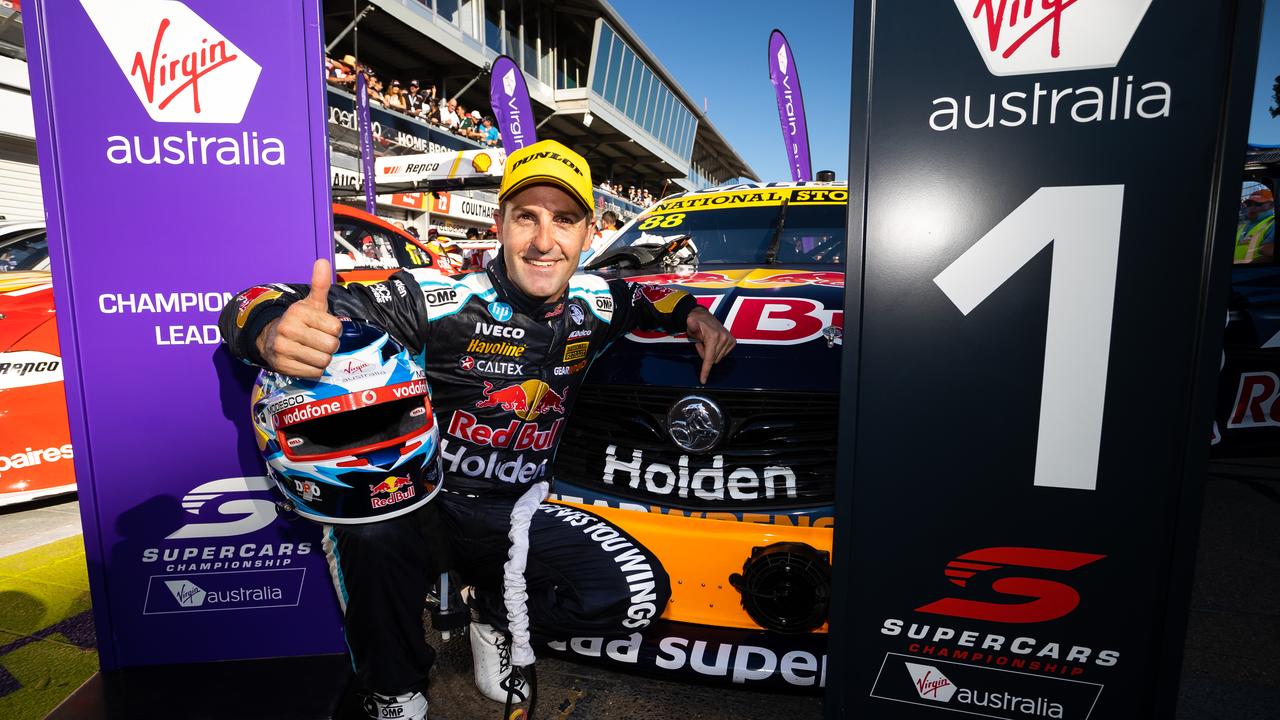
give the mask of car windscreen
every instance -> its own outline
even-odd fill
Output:
[[[46,230],[38,229],[25,233],[17,234],[12,237],[0,239],[0,272],[34,270],[48,257],[48,244]]]
[[[616,239],[608,250],[638,244],[653,244],[682,235],[690,235],[696,248],[698,264],[764,264],[777,234],[775,264],[840,264],[844,263],[847,206],[843,204],[803,205],[794,203],[787,206],[781,233],[777,232],[783,205],[779,204],[748,207],[709,208],[688,212],[656,210],[642,217]]]

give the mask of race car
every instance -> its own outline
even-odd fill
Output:
[[[70,439],[55,321],[46,234],[42,222],[0,225],[0,506],[73,491],[75,487]]]
[[[76,487],[55,315],[47,236],[43,222],[0,225],[0,507],[73,491]],[[361,210],[337,203],[333,204],[335,253],[338,282],[377,282],[401,267],[412,268],[435,267],[447,275],[458,271],[449,260],[403,230]]]
[[[707,386],[699,385],[697,352],[687,337],[635,331],[618,342],[592,366],[565,429],[555,467],[556,500],[604,515],[655,553],[672,579],[673,597],[659,621],[628,639],[578,638],[551,648],[563,653],[663,677],[727,683],[774,690],[820,693],[825,685],[827,609],[830,585],[840,354],[843,338],[847,189],[844,183],[809,182],[738,185],[668,197],[630,222],[588,266],[641,284],[637,290],[657,304],[678,289],[687,291],[726,325],[739,342],[734,351],[713,369]]]

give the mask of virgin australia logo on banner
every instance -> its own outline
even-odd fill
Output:
[[[184,4],[175,0],[160,0],[125,2],[118,0],[80,0],[83,7],[150,117],[158,122],[207,123],[239,123],[244,115],[261,71],[261,66]]]
[[[1142,20],[1152,0],[1030,0],[954,0],[958,10],[990,74],[1006,76],[1117,67]],[[1172,109],[1172,85],[1158,80],[1146,82],[1122,71],[1105,82],[1058,88],[1040,81],[984,96],[938,97],[928,123],[934,131],[1109,122],[1169,118]]]
[[[996,76],[1116,67],[1152,0],[1026,0],[1021,3],[1004,0],[954,0],[963,17],[989,71]]]
[[[204,123],[239,124],[243,119],[263,69],[257,62],[188,7],[176,0],[80,0],[82,6],[149,118],[158,123]],[[187,129],[183,134],[166,136],[109,135],[105,155],[113,165],[285,165],[285,149],[282,140],[249,129],[223,136],[205,136]]]
[[[235,572],[194,573],[189,576],[151,576],[143,609],[143,615],[229,610],[246,610],[298,606],[305,577],[305,568],[292,568]]]

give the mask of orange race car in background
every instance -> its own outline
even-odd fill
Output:
[[[0,224],[0,506],[71,492],[76,489],[60,352],[54,312],[54,299],[46,231],[43,222]],[[445,257],[400,228],[361,210],[337,204],[333,205],[335,254],[339,282],[373,282],[384,279],[398,268],[433,267],[448,275],[459,270]]]

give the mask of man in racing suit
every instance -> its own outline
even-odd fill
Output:
[[[655,557],[624,532],[591,513],[544,503],[555,448],[590,362],[611,343],[635,327],[687,333],[698,345],[701,381],[735,343],[724,326],[685,292],[574,273],[580,254],[591,242],[592,197],[589,166],[576,152],[546,140],[510,154],[502,183],[497,217],[502,253],[483,271],[452,280],[431,270],[400,271],[382,283],[331,288],[327,262],[316,261],[311,286],[269,285],[244,290],[222,313],[219,326],[232,352],[241,359],[297,377],[319,377],[337,347],[338,315],[364,319],[385,328],[409,347],[422,348],[441,440],[440,454],[445,478],[442,495],[419,511],[380,523],[326,527],[324,543],[345,617],[348,643],[359,677],[383,707],[425,717],[425,687],[434,653],[422,637],[422,601],[438,571],[451,565],[471,587],[468,601],[479,620],[470,628],[478,688],[492,700],[523,699],[528,690],[509,666],[530,664],[528,616],[536,639],[625,634],[643,628],[661,613],[670,595],[669,580]]]

